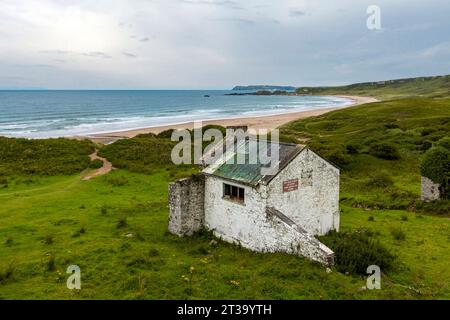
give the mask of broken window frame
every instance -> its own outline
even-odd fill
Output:
[[[245,203],[245,190],[244,188],[229,184],[225,183],[223,183],[223,199],[229,200],[235,202],[243,204]]]

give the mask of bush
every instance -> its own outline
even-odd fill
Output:
[[[344,167],[345,166],[351,162],[351,157],[345,153],[343,149],[341,148],[333,148],[335,149],[327,150],[323,150],[318,152],[318,154],[322,155],[324,158],[331,162],[340,167]]]
[[[158,134],[157,137],[160,138],[171,139],[172,135],[175,130],[173,129],[169,129],[164,131],[163,131]]]
[[[111,144],[105,146],[100,150],[99,154],[103,157],[107,158],[117,168],[129,170],[133,172],[146,173],[151,173],[157,170],[168,167],[175,167],[172,161],[171,156],[172,149],[178,142],[173,142],[169,139],[161,139],[153,137],[141,138],[135,137],[135,138],[119,140]]]
[[[395,160],[400,159],[400,155],[397,146],[387,143],[378,143],[380,144],[375,144],[371,146],[369,150],[369,154],[378,158],[388,160]]]
[[[377,241],[372,238],[372,234],[367,231],[345,232],[338,233],[338,232],[333,231],[324,236],[319,239],[335,252],[336,269],[341,272],[347,272],[353,274],[357,274],[366,275],[367,267],[371,265],[377,265],[383,270],[388,270],[392,268],[396,257]]]
[[[102,167],[103,167],[103,161],[99,159],[94,159],[94,160],[90,162],[89,167],[89,168],[94,169],[98,169]]]
[[[120,215],[118,222],[116,226],[118,229],[127,227],[128,225],[127,221],[127,217],[123,215],[121,217]]]
[[[392,228],[391,230],[391,234],[395,240],[402,241],[406,239],[406,235],[402,229],[400,228]]]
[[[450,199],[450,151],[442,147],[437,147],[429,150],[425,155],[421,164],[421,174],[426,177],[430,179],[435,183],[440,184],[441,188],[440,192],[443,199]]]
[[[47,261],[45,265],[46,271],[55,271],[56,269],[56,263],[54,254],[50,254]]]
[[[82,141],[70,139],[21,139],[0,137],[0,172],[4,175],[12,175],[16,174],[23,175],[67,175],[80,172],[88,167],[90,162],[89,156],[95,149],[93,143],[87,140]]]
[[[437,146],[443,147],[444,148],[448,150],[450,150],[450,137],[445,137],[441,139],[437,142]]]
[[[4,282],[5,282],[13,277],[13,274],[15,270],[15,265],[12,263],[10,263],[4,270],[0,270],[0,284]]]
[[[431,141],[426,140],[422,142],[421,142],[420,146],[420,150],[424,152],[430,150],[428,149],[432,148],[433,144]]]
[[[370,187],[384,188],[392,186],[394,183],[393,179],[386,173],[384,172],[380,172],[375,174],[369,179],[369,180],[366,185]]]
[[[350,143],[346,145],[346,150],[348,154],[358,154],[359,152],[359,150],[361,146],[357,144],[353,143]]]
[[[47,234],[46,236],[45,234],[44,241],[43,240],[44,244],[48,245],[53,244],[54,240],[53,236],[49,234]]]

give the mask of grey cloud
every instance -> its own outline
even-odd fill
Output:
[[[253,20],[242,18],[219,18],[215,19],[210,19],[214,21],[225,22],[232,22],[244,24],[249,24],[247,25],[253,24],[256,22]]]
[[[93,52],[86,52],[81,54],[84,56],[94,58],[110,59],[113,57],[103,52],[95,51]]]
[[[73,52],[64,50],[44,50],[40,51],[40,53],[47,54],[62,55],[66,55],[70,53],[74,53]]]
[[[232,5],[230,6],[235,6],[238,4],[234,1],[228,0],[215,0],[217,1],[211,0],[181,0],[182,2],[190,4],[207,5],[227,6]]]
[[[127,52],[123,52],[122,54],[127,57],[131,58],[135,58],[138,57],[134,54]]]
[[[298,10],[292,9],[294,10],[290,10],[290,16],[295,17],[300,17],[305,15],[306,13],[304,11]]]

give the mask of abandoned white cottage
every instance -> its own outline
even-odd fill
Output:
[[[326,265],[332,265],[334,261],[334,252],[317,240],[314,235],[325,235],[329,230],[339,230],[339,169],[316,154],[305,146],[283,143],[267,143],[268,147],[277,147],[279,152],[279,167],[273,175],[261,175],[261,164],[228,164],[222,159],[237,156],[236,150],[225,153],[219,160],[205,168],[200,177],[183,179],[169,184],[169,204],[170,208],[169,231],[180,236],[191,235],[202,228],[213,231],[214,235],[226,241],[239,244],[246,248],[260,252],[284,252],[303,256]],[[248,138],[240,143],[249,144]]]

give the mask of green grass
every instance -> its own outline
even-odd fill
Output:
[[[289,123],[281,128],[281,137],[288,141],[305,143],[321,155],[337,164],[341,169],[341,202],[356,207],[376,209],[395,209],[449,215],[450,201],[444,201],[437,203],[425,204],[420,201],[420,163],[425,153],[429,148],[450,135],[450,99],[403,99],[353,107],[328,113],[322,116],[310,118]],[[380,145],[391,145],[396,151],[396,157],[385,157],[373,150]]]
[[[447,143],[450,129],[450,99],[408,98],[348,108],[316,117],[293,122],[283,127],[281,131],[283,140],[306,143],[318,153],[341,166],[341,232],[348,233],[364,231],[396,257],[391,269],[383,271],[382,290],[362,290],[366,277],[336,271],[328,274],[324,267],[302,258],[285,254],[259,254],[220,241],[214,243],[210,234],[201,234],[194,237],[180,238],[167,233],[168,213],[167,191],[169,182],[198,171],[193,166],[174,166],[170,161],[170,151],[174,143],[169,140],[169,131],[161,136],[145,135],[106,146],[99,152],[120,169],[88,181],[81,181],[80,172],[89,166],[88,155],[94,147],[87,142],[68,142],[62,139],[33,141],[1,139],[0,213],[0,299],[307,299],[450,299],[449,246],[450,238],[449,201],[426,203],[420,201],[420,164],[425,152],[434,146]],[[82,291],[71,291],[66,288],[66,268],[73,263],[81,267]],[[443,81],[448,78],[438,78],[430,81]],[[22,163],[24,154],[28,162]]]
[[[17,185],[13,194],[0,190],[0,257],[0,273],[11,274],[0,283],[0,298],[7,299],[198,299],[240,298],[245,299],[301,299],[450,298],[448,263],[450,220],[431,216],[419,216],[405,211],[367,210],[342,206],[342,231],[350,231],[365,228],[378,233],[374,237],[399,257],[395,270],[387,272],[382,281],[382,291],[360,290],[365,284],[365,277],[344,274],[334,271],[328,275],[324,267],[301,258],[284,254],[259,254],[225,243],[211,244],[211,236],[207,234],[182,239],[167,233],[167,183],[170,179],[168,172],[164,171],[148,175],[117,170],[107,175],[88,181],[81,181],[78,175],[39,179],[29,185]],[[66,268],[72,264],[80,265],[82,278],[82,291],[71,291],[66,288]],[[393,239],[390,229],[400,227],[407,233],[404,241]],[[126,183],[119,186],[110,183],[109,179],[126,179]],[[126,216],[126,226],[117,225]],[[369,214],[375,217],[375,221],[368,221]],[[408,222],[402,219],[402,215],[408,215]]]
[[[40,140],[26,139],[17,139],[0,137],[0,186],[4,184],[1,180],[8,176],[15,175],[62,175],[73,174],[87,168],[90,163],[89,155],[94,151],[94,144],[87,140],[82,141],[66,139],[44,139]]]
[[[361,83],[344,86],[330,87],[301,87],[297,89],[297,93],[303,94],[324,95],[333,95],[340,94],[351,95],[370,96],[385,100],[413,97],[442,98],[450,96],[450,75],[444,76],[423,77],[403,79],[375,82]]]

